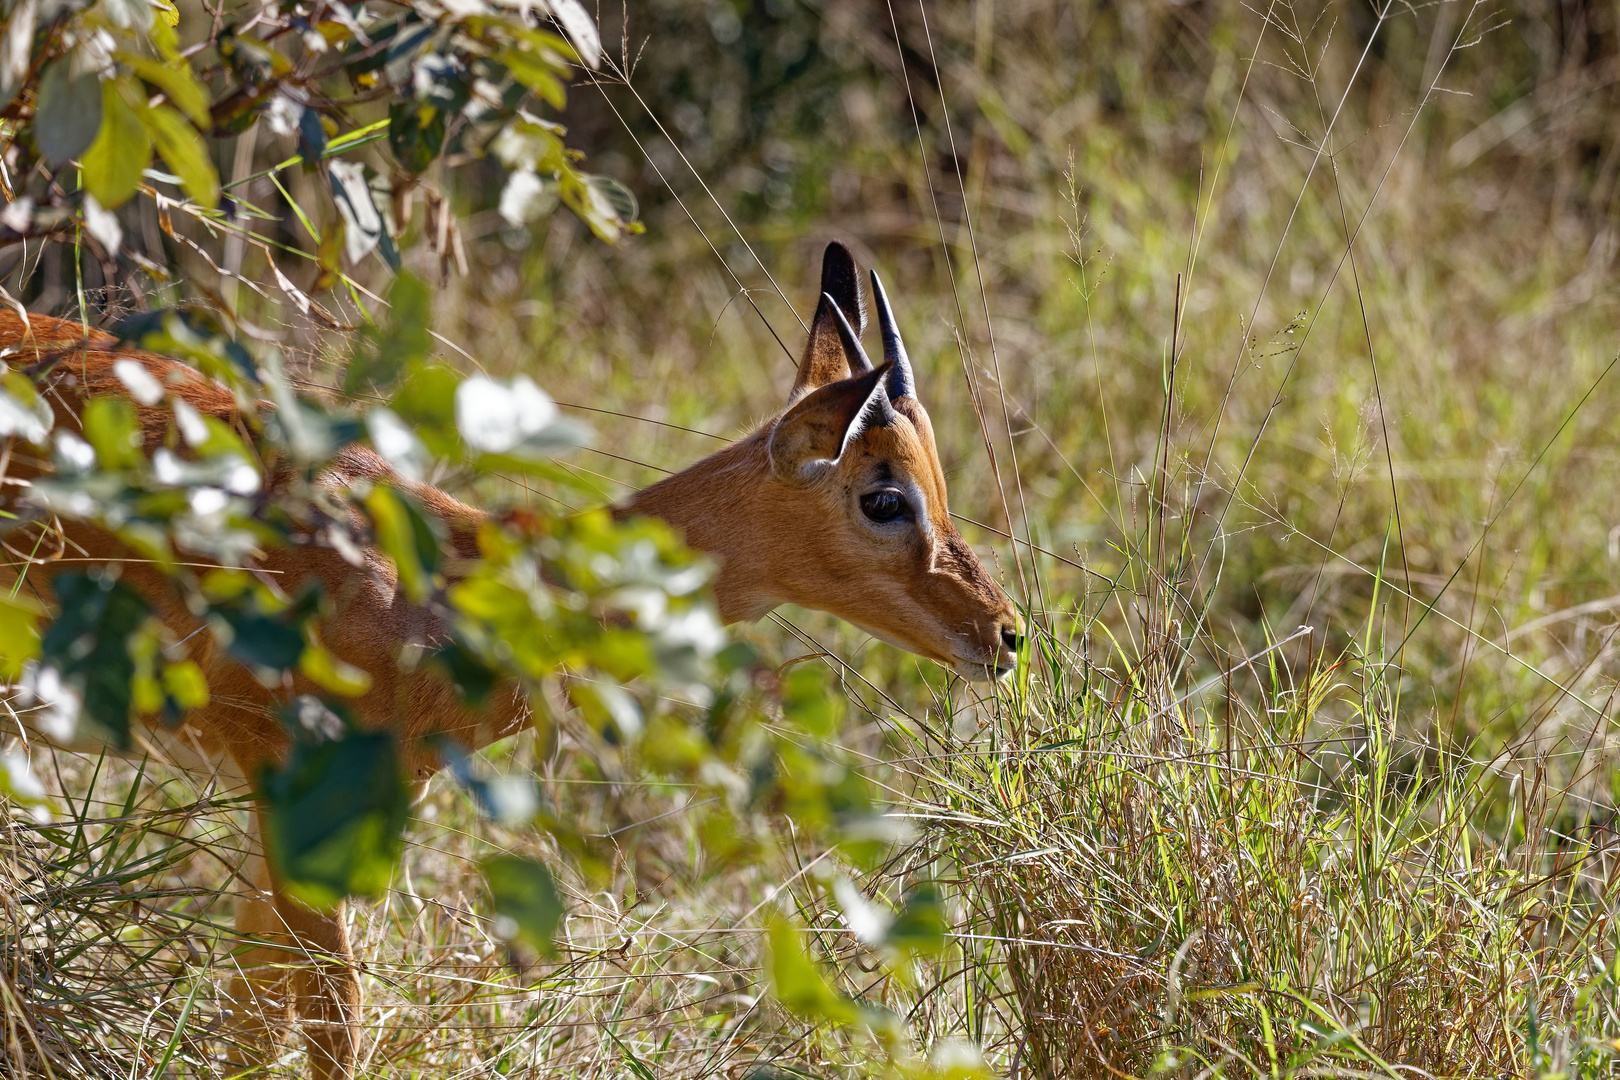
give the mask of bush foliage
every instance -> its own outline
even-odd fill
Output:
[[[635,197],[617,181],[587,172],[558,120],[571,78],[602,60],[595,22],[576,0],[511,5],[295,3],[206,12],[147,0],[20,0],[10,6],[0,61],[0,176],[8,202],[0,242],[64,254],[75,268],[73,314],[89,336],[92,318],[81,268],[95,264],[106,290],[128,289],[140,309],[112,322],[117,344],[180,359],[234,399],[239,424],[204,415],[138,363],[115,366],[123,394],[89,399],[80,418],[83,436],[56,427],[46,395],[73,370],[80,343],[39,344],[19,298],[0,292],[24,323],[0,391],[0,427],[9,457],[48,456],[52,467],[7,508],[10,551],[50,550],[63,521],[88,523],[161,572],[161,596],[127,583],[123,556],[55,574],[47,586],[23,557],[0,605],[0,661],[38,727],[64,742],[86,733],[129,751],[137,725],[177,728],[212,697],[193,641],[158,616],[179,606],[205,625],[202,633],[270,688],[290,688],[295,673],[322,693],[279,692],[291,751],[255,781],[267,808],[267,848],[288,891],[317,908],[386,890],[400,858],[410,790],[398,735],[361,724],[345,704],[374,680],[329,651],[318,628],[329,601],[312,582],[271,583],[253,568],[309,545],[380,551],[407,598],[451,629],[428,656],[397,661],[433,664],[469,703],[516,686],[544,730],[579,724],[587,776],[624,768],[685,794],[688,821],[714,856],[751,862],[768,856],[786,819],[798,844],[843,845],[844,858],[870,863],[887,830],[876,791],[845,761],[819,674],[805,669],[780,678],[747,646],[727,644],[703,589],[710,571],[657,522],[614,520],[607,511],[497,513],[477,530],[475,554],[452,550],[445,526],[402,487],[378,481],[339,498],[320,479],[349,444],[367,442],[407,480],[453,473],[464,486],[541,477],[553,491],[589,496],[554,459],[590,437],[530,379],[466,375],[440,357],[431,319],[437,287],[402,269],[411,244],[427,244],[444,274],[466,262],[456,213],[441,190],[460,171],[499,182],[498,214],[514,229],[564,206],[608,244],[640,231]],[[530,778],[493,773],[446,736],[427,747],[490,819],[546,833],[560,863],[503,855],[484,862],[489,919],[520,956],[555,959],[566,910],[557,877],[605,883],[617,856],[607,838],[542,799]],[[871,1031],[883,1069],[925,1075],[896,1018],[833,994],[783,930],[773,980],[790,1009]],[[341,394],[312,394],[256,319],[295,312],[344,363]],[[122,242],[142,216],[216,272],[201,281]],[[218,162],[263,133],[296,149],[266,170],[222,178]],[[49,818],[48,804],[24,757],[10,755],[0,791]],[[48,910],[75,853],[21,883],[20,910]],[[153,453],[137,407],[158,412],[164,430]],[[56,1054],[10,1039],[15,1065]],[[262,279],[240,272],[245,249],[263,256]],[[261,180],[280,197],[276,207],[250,201]],[[24,1013],[50,1016],[49,993]]]

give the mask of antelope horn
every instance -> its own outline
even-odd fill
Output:
[[[839,335],[845,350],[850,369],[853,375],[860,375],[873,370],[873,365],[861,344],[859,338],[851,326],[841,307],[829,293],[824,292],[822,296],[825,303],[829,305],[835,317]]]
[[[879,321],[885,361],[893,366],[888,377],[888,391],[891,401],[908,396],[915,398],[915,386],[911,364],[883,287],[876,271],[872,270],[870,274]]]

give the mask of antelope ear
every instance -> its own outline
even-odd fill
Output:
[[[858,337],[865,331],[866,319],[859,276],[852,255],[843,244],[835,241],[828,245],[824,254],[821,282],[821,296],[810,329],[809,337],[789,399],[794,402],[806,393],[868,370],[863,364],[865,357],[852,355],[843,342],[837,322],[839,309]]]
[[[850,442],[868,428],[890,425],[896,415],[888,396],[886,382],[888,365],[813,390],[783,415],[772,431],[767,447],[774,476],[786,484],[798,485],[812,482],[821,472],[838,461]]]

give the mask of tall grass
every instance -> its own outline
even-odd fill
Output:
[[[1279,663],[1286,640],[1203,686],[1176,693],[1126,657],[1074,679],[1074,657],[1057,648],[1036,659],[1051,681],[1013,708],[1019,720],[988,740],[946,752],[949,768],[919,767],[928,801],[977,927],[1005,945],[999,981],[1018,1003],[1017,1057],[1036,1076],[1345,1074],[1467,1076],[1609,1074],[1620,1011],[1611,926],[1617,867],[1612,832],[1550,778],[1546,757],[1481,762],[1444,734],[1430,745],[1398,736],[1399,679],[1383,626],[1368,625],[1364,639],[1341,653],[1310,647],[1307,663]],[[1494,781],[1511,776],[1506,800]]]

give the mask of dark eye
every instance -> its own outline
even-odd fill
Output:
[[[860,503],[862,511],[870,520],[881,523],[895,520],[907,514],[909,507],[904,497],[897,491],[889,489],[869,493],[861,497]]]

